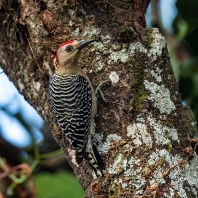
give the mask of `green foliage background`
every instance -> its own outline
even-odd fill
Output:
[[[173,36],[186,48],[186,52],[178,52],[181,59],[175,59],[174,54],[171,54],[171,60],[175,74],[178,80],[179,88],[182,95],[182,99],[190,106],[194,113],[197,122],[198,120],[198,38],[197,40],[198,34],[198,1],[191,0],[185,1],[187,0],[178,0],[176,3],[176,8],[177,6],[178,13],[172,25],[173,29]]]
[[[40,173],[34,176],[34,179],[37,190],[37,194],[39,198],[63,198],[61,197],[68,198],[79,198],[83,196],[84,194],[84,192],[76,178],[72,173],[67,171],[61,170],[58,171],[54,173],[45,172],[41,173]]]

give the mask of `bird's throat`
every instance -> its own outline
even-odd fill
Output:
[[[72,75],[73,75],[77,74],[80,68],[77,64],[71,64],[70,63],[63,65],[59,65],[59,67],[57,71],[56,72],[57,74],[62,76],[63,75],[69,75],[67,76]]]

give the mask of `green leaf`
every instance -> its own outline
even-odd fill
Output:
[[[79,198],[83,196],[84,194],[84,192],[82,188],[76,178],[72,173],[68,172],[62,170],[54,173],[49,173],[47,172],[38,174],[34,176],[35,185],[36,185],[37,194],[39,198]]]

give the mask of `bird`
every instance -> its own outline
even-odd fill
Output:
[[[103,176],[104,164],[102,159],[93,140],[96,125],[95,122],[95,118],[97,111],[97,98],[94,91],[91,81],[78,63],[81,54],[81,50],[95,40],[83,40],[79,41],[75,40],[70,40],[61,44],[58,48],[56,55],[56,59],[57,63],[55,66],[55,70],[54,74],[50,77],[49,84],[50,100],[52,107],[53,112],[64,133],[68,139],[72,149],[68,149],[69,155],[72,159],[73,164],[79,167],[82,163],[83,159],[87,160],[95,173],[96,177]]]

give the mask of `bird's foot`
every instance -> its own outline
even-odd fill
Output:
[[[103,101],[106,103],[107,102],[101,89],[102,86],[107,83],[111,83],[110,82],[109,80],[104,80],[106,81],[103,81],[96,87],[95,92],[96,97],[98,93],[99,92],[101,96]]]

